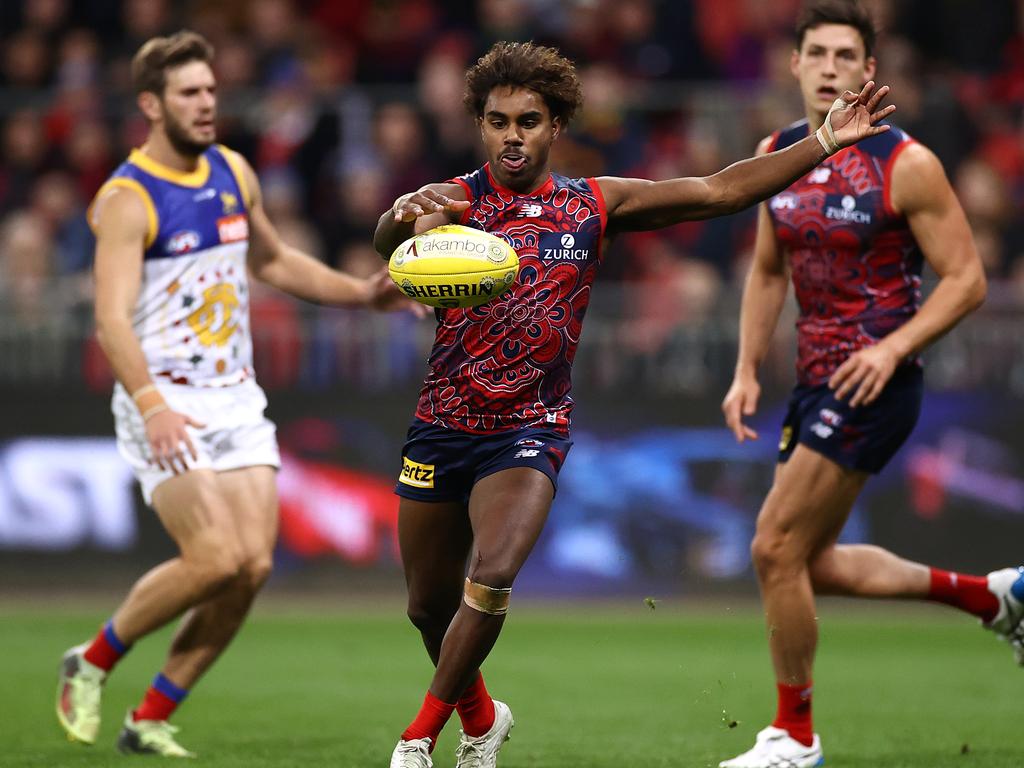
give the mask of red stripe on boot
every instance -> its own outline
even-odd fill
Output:
[[[424,702],[417,716],[401,736],[404,741],[427,738],[431,738],[430,751],[435,746],[439,734],[455,709],[456,705],[444,702],[428,691],[425,697]]]
[[[792,686],[777,682],[778,700],[777,714],[773,726],[787,731],[792,738],[806,746],[812,746],[813,740],[812,709],[811,705],[812,695],[812,684],[810,680],[804,685]]]
[[[468,736],[475,737],[482,736],[492,728],[495,720],[495,711],[493,701],[486,689],[482,675],[478,673],[476,678],[465,691],[457,703],[456,708],[460,717],[464,731]]]
[[[929,599],[953,606],[980,618],[986,622],[991,621],[999,613],[999,600],[988,588],[988,582],[986,577],[963,574],[931,568]]]
[[[133,711],[133,720],[167,720],[178,706],[177,702],[154,687],[150,686],[138,708]]]

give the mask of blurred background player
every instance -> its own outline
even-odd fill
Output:
[[[57,704],[58,719],[72,740],[92,745],[99,731],[101,690],[106,677],[134,642],[188,611],[170,647],[168,659],[137,708],[129,712],[117,742],[122,751],[185,757],[193,755],[177,743],[167,719],[234,636],[270,571],[277,528],[276,468],[280,465],[274,425],[262,415],[267,401],[254,378],[248,310],[247,268],[260,280],[296,296],[323,304],[393,308],[408,305],[383,271],[370,280],[357,279],[331,269],[281,241],[262,208],[260,184],[248,163],[231,149],[214,144],[217,100],[212,68],[213,49],[200,34],[185,31],[146,41],[131,62],[138,105],[149,125],[148,138],[99,190],[89,214],[96,237],[96,318],[99,340],[117,378],[112,404],[119,448],[181,554],[146,573],[92,641],[68,650],[61,665]]]
[[[403,453],[403,469],[395,490],[400,496],[399,537],[409,594],[408,614],[421,633],[436,671],[420,711],[402,735],[391,758],[391,768],[431,767],[430,752],[447,720],[457,708],[464,726],[457,755],[457,768],[492,766],[514,723],[508,706],[488,696],[479,668],[495,643],[508,610],[513,583],[543,528],[556,490],[557,475],[570,448],[571,367],[605,238],[620,232],[651,229],[737,211],[790,184],[840,147],[887,130],[874,124],[895,108],[876,109],[889,88],[867,84],[859,94],[844,93],[818,131],[782,151],[737,163],[711,176],[660,181],[610,177],[570,179],[550,171],[550,148],[581,105],[582,96],[574,65],[553,49],[530,44],[498,43],[466,73],[465,104],[477,121],[488,163],[472,173],[401,196],[381,217],[374,239],[378,252],[386,256],[406,238],[444,223],[459,222],[502,236],[518,251],[522,267],[512,292],[477,308],[441,310],[427,377]]]
[[[797,382],[783,426],[774,485],[761,507],[751,552],[764,602],[778,693],[775,722],[758,734],[754,749],[720,764],[725,768],[819,765],[824,756],[811,719],[812,667],[818,637],[813,593],[937,600],[970,612],[1014,644],[1018,660],[1024,662],[1018,633],[1023,616],[1024,575],[1011,568],[981,577],[952,573],[906,561],[878,547],[835,543],[868,476],[881,470],[910,434],[919,416],[923,385],[919,353],[983,302],[987,283],[965,216],[935,155],[895,126],[836,155],[761,206],[753,266],[745,287],[741,315],[741,336],[735,379],[721,407],[739,442],[758,435],[742,421],[755,413],[760,392],[757,376],[787,294],[790,272],[800,310],[798,322]],[[825,0],[809,4],[799,19],[791,68],[800,85],[807,117],[762,141],[758,154],[785,148],[818,130],[836,95],[875,77],[875,27],[869,14],[855,1]],[[941,279],[919,308],[922,259],[926,259]]]

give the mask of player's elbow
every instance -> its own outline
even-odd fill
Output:
[[[969,311],[977,310],[984,302],[987,296],[987,279],[983,270],[979,267],[975,272],[966,289],[966,297]]]

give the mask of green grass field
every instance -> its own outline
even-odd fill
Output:
[[[773,714],[774,694],[759,615],[754,605],[660,603],[653,612],[639,600],[614,606],[574,604],[516,606],[485,672],[491,692],[510,703],[518,723],[500,758],[501,768],[558,768],[705,767],[746,749]],[[386,766],[396,738],[416,710],[429,679],[428,661],[413,630],[405,622],[399,597],[369,608],[346,608],[343,600],[304,607],[276,600],[268,600],[176,717],[182,743],[200,753],[200,765],[217,768]],[[1013,665],[1010,652],[966,617],[936,608],[867,610],[833,602],[822,610],[822,638],[816,680],[816,725],[823,736],[827,765],[854,768],[1019,768],[1024,765],[1024,746],[1019,737],[1024,672]],[[102,613],[60,610],[43,605],[0,604],[0,735],[0,765],[9,768],[67,766],[119,766],[157,758],[125,758],[112,749],[119,723],[157,669],[169,636],[166,631],[137,645],[107,685],[101,741],[91,749],[66,742],[53,716],[55,669],[62,650],[94,632]],[[438,768],[451,767],[459,726],[455,717],[433,755]]]

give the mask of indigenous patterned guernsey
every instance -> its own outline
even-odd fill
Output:
[[[233,385],[253,376],[246,260],[248,244],[248,201],[240,159],[229,149],[215,145],[201,155],[197,169],[190,173],[174,171],[135,149],[97,193],[96,201],[111,188],[124,187],[136,191],[146,206],[148,222],[140,290],[133,317],[133,327],[155,380],[204,387]],[[90,225],[96,226],[90,210]]]
[[[451,181],[464,187],[471,204],[459,222],[502,237],[515,249],[521,262],[518,278],[508,293],[478,307],[438,310],[438,328],[416,414],[419,420],[461,431],[480,434],[545,424],[567,433],[571,408],[571,368],[596,271],[601,259],[601,242],[606,224],[605,205],[594,179],[572,179],[553,174],[534,191],[523,195],[497,185],[487,166]]]
[[[895,125],[888,132],[871,137],[833,155],[792,186],[770,199],[768,205],[778,243],[788,254],[796,297],[799,304],[797,370],[799,384],[820,385],[854,352],[875,343],[914,316],[920,304],[920,279],[923,256],[904,217],[893,210],[890,198],[890,179],[894,160],[913,140]],[[806,119],[773,134],[770,151],[784,148],[809,135]]]

